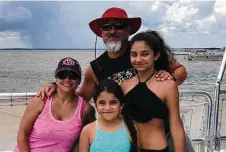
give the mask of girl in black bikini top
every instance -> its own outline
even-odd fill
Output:
[[[127,110],[129,117],[131,117],[131,119],[136,121],[139,122],[144,123],[154,118],[162,119],[163,120],[167,120],[168,118],[168,110],[164,102],[155,95],[157,94],[154,93],[147,87],[146,82],[153,76],[155,72],[153,72],[149,78],[146,81],[142,82],[140,80],[139,75],[137,75],[139,80],[139,83],[132,89],[127,93],[125,97],[125,101],[124,110]]]
[[[169,58],[170,50],[165,44],[163,39],[159,36],[157,32],[153,31],[148,31],[136,34],[131,40],[130,45],[131,50],[130,53],[130,58],[132,66],[136,69],[139,82],[137,83],[137,79],[138,78],[134,77],[125,81],[122,85],[124,93],[126,93],[125,98],[124,107],[122,112],[124,116],[130,120],[133,120],[139,123],[135,123],[137,131],[139,147],[139,152],[169,152],[167,145],[167,141],[164,128],[164,124],[165,122],[169,122],[170,128],[170,132],[172,135],[175,152],[185,152],[185,134],[182,122],[181,123],[179,108],[179,94],[178,89],[176,83],[171,81],[159,82],[153,78],[154,72],[160,70],[164,70],[170,73],[171,71],[169,65],[170,63]],[[159,119],[165,121],[163,123],[159,121],[152,121],[152,119]],[[150,89],[151,85],[156,90],[155,93]],[[161,99],[155,94],[161,95]],[[147,123],[151,120],[153,123]],[[146,82],[150,80],[150,83]],[[162,101],[164,98],[164,102]]]

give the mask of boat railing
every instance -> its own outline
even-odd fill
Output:
[[[212,112],[213,118],[211,124],[212,127],[211,132],[212,139],[208,142],[213,143],[213,145],[209,145],[208,147],[210,151],[213,150],[220,151],[221,145],[220,146],[221,140],[221,126],[222,116],[223,104],[222,95],[226,95],[224,93],[226,92],[225,90],[221,90],[221,85],[223,78],[225,70],[226,64],[226,52],[224,52],[224,55],[221,64],[217,79],[215,84],[214,95],[214,107],[213,114]]]
[[[204,91],[193,91],[181,90],[180,93],[180,113],[181,117],[184,127],[186,133],[189,137],[196,152],[201,152],[205,151],[206,147],[205,149],[204,143],[206,139],[206,137],[208,137],[210,133],[211,124],[211,120],[212,116],[211,117],[211,112],[213,108],[213,102],[210,94]]]
[[[10,100],[11,101],[16,98],[19,99],[26,99],[24,100],[31,98],[32,98],[37,94],[35,93],[0,93],[0,100]]]
[[[205,137],[209,135],[210,131],[211,112],[213,107],[211,106],[213,105],[211,96],[206,92],[200,91],[182,91],[184,90],[180,91],[180,102],[182,103],[180,108],[181,110],[181,116],[184,126],[185,130],[187,134],[190,138],[196,151],[199,152],[203,145],[205,140]],[[11,106],[16,105],[27,104],[28,100],[32,98],[37,94],[35,93],[0,93],[0,106],[3,105],[9,105]],[[7,100],[9,102],[4,102]]]
[[[36,93],[0,93],[0,105],[12,105],[16,103],[19,104],[21,104],[28,101],[30,99],[36,96]],[[25,102],[22,102],[23,101]]]
[[[215,145],[213,138],[214,137],[211,131],[215,127],[217,127],[212,125],[213,114],[214,104],[212,99],[210,95],[206,92],[200,91],[182,91],[184,90],[180,91],[180,102],[182,103],[180,108],[181,110],[181,116],[184,126],[186,132],[190,138],[194,147],[196,152],[201,152],[203,148],[207,150],[208,149],[203,146],[206,146]],[[14,105],[27,104],[28,100],[32,98],[37,94],[35,93],[0,93],[0,106],[5,105],[12,106]],[[224,140],[226,139],[226,136],[220,137],[219,135],[219,139]],[[222,92],[226,92],[226,91],[222,91]],[[210,152],[211,150],[207,151]],[[196,113],[199,112],[198,114]]]
[[[220,151],[221,147],[221,142],[224,141],[225,141],[225,135],[221,135],[222,116],[222,112],[224,108],[223,103],[224,99],[222,97],[226,95],[226,90],[222,90],[221,88],[221,84],[223,79],[226,63],[226,56],[225,47],[224,50],[224,55],[221,64],[217,79],[215,84],[212,108],[211,113],[210,124],[209,133],[207,137],[205,139],[204,144],[207,148],[206,150],[207,152]]]

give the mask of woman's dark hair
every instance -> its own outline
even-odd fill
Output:
[[[155,70],[163,70],[167,71],[171,73],[172,71],[169,66],[171,62],[175,62],[175,61],[171,52],[172,52],[170,47],[165,43],[163,38],[162,38],[158,32],[150,30],[148,30],[144,32],[141,32],[137,34],[131,39],[130,44],[130,48],[132,48],[132,46],[135,42],[140,41],[144,41],[146,45],[148,45],[154,52],[154,54],[160,53],[160,55],[158,59],[155,62],[154,66]],[[169,60],[170,58],[170,62]]]
[[[99,83],[99,84],[96,89],[96,92],[93,98],[96,105],[97,99],[101,93],[101,92],[106,91],[106,92],[114,94],[118,99],[119,100],[121,105],[123,104],[124,100],[124,94],[120,85],[113,80],[112,79],[109,79],[105,80]]]

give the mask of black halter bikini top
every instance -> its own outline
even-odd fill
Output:
[[[154,119],[152,118],[156,118],[164,120],[168,120],[168,109],[164,102],[155,95],[157,94],[154,93],[147,87],[146,82],[153,76],[155,72],[153,72],[153,74],[144,82],[140,82],[139,76],[138,75],[139,82],[136,86],[127,93],[125,97],[125,103],[123,111],[123,114],[125,114],[131,118],[131,119],[142,123],[149,122],[147,121]]]

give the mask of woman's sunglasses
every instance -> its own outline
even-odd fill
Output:
[[[79,78],[78,77],[76,73],[71,71],[61,71],[63,72],[59,72],[56,76],[56,78],[61,79],[62,80],[67,78],[71,80],[75,80]]]
[[[104,23],[106,24],[101,24],[100,27],[105,31],[109,31],[114,27],[115,30],[122,30],[126,28],[127,26],[128,28],[128,24],[124,23]]]

